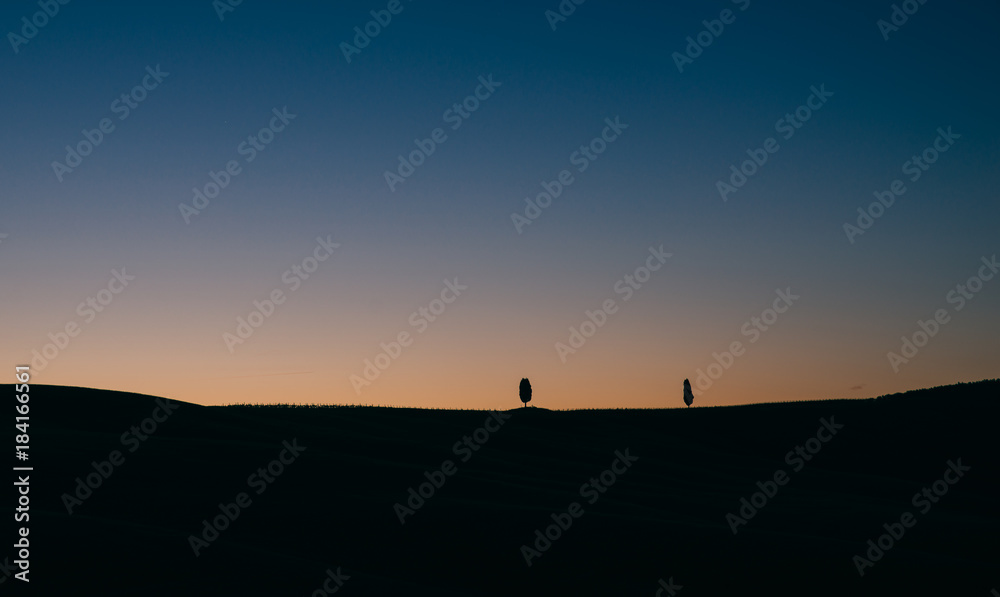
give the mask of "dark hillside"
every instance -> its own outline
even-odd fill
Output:
[[[495,416],[487,412],[347,407],[205,407],[183,404],[142,441],[123,435],[159,410],[154,397],[79,388],[40,386],[31,387],[31,498],[32,582],[35,594],[112,595],[311,595],[322,587],[328,568],[350,576],[337,595],[656,595],[659,578],[684,586],[679,595],[867,595],[914,594],[985,595],[1000,584],[1000,466],[995,431],[1000,382],[994,380],[918,391],[866,400],[834,400],[732,407],[558,412],[519,407]],[[907,511],[915,516],[913,526],[861,578],[852,560]],[[243,491],[250,503],[196,558],[188,540]],[[63,497],[117,449],[125,461],[68,515]],[[565,531],[528,566],[521,550],[576,501],[583,512]],[[789,477],[734,536],[727,518],[780,470]],[[941,479],[958,459],[969,469],[923,514],[912,496]],[[445,482],[401,523],[393,508],[428,479]],[[248,477],[288,453],[283,441],[306,448],[265,485]],[[580,487],[613,466],[623,470],[604,491]],[[818,450],[808,462],[786,453],[810,445]],[[437,474],[446,459],[454,463],[454,475]],[[615,460],[626,453],[636,459],[625,469]],[[822,419],[841,428],[829,436]],[[0,584],[7,595],[15,582]]]

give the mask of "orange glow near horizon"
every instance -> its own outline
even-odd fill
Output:
[[[472,295],[457,302],[421,335],[407,324],[406,309],[397,318],[379,317],[336,332],[310,323],[290,309],[256,331],[248,342],[229,355],[218,330],[207,337],[208,320],[160,331],[137,309],[124,303],[99,326],[87,327],[41,371],[33,369],[32,383],[77,386],[135,392],[206,405],[240,403],[316,403],[462,409],[507,409],[521,407],[516,386],[522,377],[530,378],[534,391],[531,405],[555,410],[594,408],[682,408],[682,381],[689,377],[696,390],[695,407],[834,398],[862,398],[938,385],[990,378],[994,364],[988,358],[972,359],[953,356],[956,340],[943,337],[923,350],[910,365],[894,375],[885,358],[885,347],[852,346],[851,331],[832,325],[806,327],[807,309],[792,311],[751,345],[740,333],[738,316],[734,325],[697,333],[693,324],[663,321],[647,324],[656,307],[652,302],[627,304],[563,364],[553,345],[568,341],[568,327],[560,334],[560,322],[519,320],[498,306],[494,324],[472,320]],[[351,375],[363,375],[366,359],[375,359],[380,346],[406,329],[413,333],[412,343],[358,395],[352,386]],[[743,340],[745,350],[705,391],[698,370],[705,371],[733,342]],[[989,354],[990,339],[969,328],[966,337],[981,339],[980,355]],[[10,359],[13,364],[24,364],[24,356]],[[964,324],[954,322],[956,334]],[[381,328],[370,331],[365,323]]]
[[[648,245],[629,246],[609,255],[600,252],[567,282],[553,277],[547,263],[530,261],[530,249],[523,249],[524,271],[510,272],[481,255],[460,255],[438,269],[454,272],[489,268],[491,276],[414,276],[404,258],[369,253],[367,258],[385,260],[377,277],[347,248],[294,292],[281,283],[281,271],[316,242],[306,237],[278,252],[247,255],[243,269],[217,281],[214,265],[198,259],[200,247],[184,248],[183,267],[162,264],[151,257],[127,269],[136,279],[93,319],[81,314],[77,305],[103,288],[110,276],[104,261],[41,280],[30,295],[16,291],[8,311],[19,315],[7,324],[0,358],[11,364],[42,363],[35,354],[56,354],[44,368],[33,367],[33,382],[129,391],[206,405],[242,402],[360,404],[434,408],[507,409],[520,407],[517,389],[521,377],[530,378],[534,391],[532,405],[552,409],[682,407],[682,381],[689,377],[695,389],[695,407],[799,400],[870,397],[920,388],[996,377],[997,334],[988,317],[1000,294],[984,294],[954,316],[912,360],[894,373],[886,353],[900,350],[900,338],[944,299],[937,287],[907,304],[898,301],[906,286],[892,293],[859,297],[835,278],[788,287],[733,270],[706,272],[702,263],[677,254],[629,299],[613,290],[616,281],[646,260]],[[236,334],[239,322],[276,288],[284,288],[287,298],[240,343],[228,345],[225,334]],[[788,288],[799,297],[758,335],[749,326]],[[364,375],[367,360],[390,364],[357,393],[352,380]],[[612,298],[618,307],[600,325],[586,330],[588,316]],[[434,304],[447,286],[446,279],[468,286],[448,304]],[[433,304],[439,309],[433,322],[421,323],[421,310]],[[404,332],[410,345],[397,349],[390,346]],[[570,329],[584,330],[589,337],[572,341]],[[63,332],[70,322],[79,328],[71,339]],[[384,345],[398,357],[381,356]],[[739,356],[727,355],[739,341]]]

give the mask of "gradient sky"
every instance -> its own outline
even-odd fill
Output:
[[[388,2],[301,3],[298,7],[246,0],[220,18],[210,0],[194,2],[70,2],[15,51],[10,34],[0,56],[4,76],[0,241],[2,360],[11,367],[31,361],[70,322],[80,331],[35,373],[34,382],[128,390],[205,404],[278,401],[479,408],[516,408],[518,380],[530,377],[539,408],[680,407],[682,380],[695,380],[736,340],[746,348],[698,397],[695,405],[867,396],[998,376],[1000,281],[987,281],[960,311],[946,297],[1000,250],[997,4],[929,0],[885,39],[876,22],[893,13],[889,2],[585,2],[552,30],[544,11],[558,9],[558,1],[467,4],[401,1],[402,10],[348,64],[341,47]],[[772,136],[780,147],[743,187],[723,201],[715,184]],[[242,169],[205,210],[186,223],[178,208],[233,159]],[[898,177],[908,189],[865,233],[849,241],[844,228]],[[568,168],[575,180],[519,235],[510,217]],[[887,356],[940,308],[950,317],[914,358],[894,371]],[[448,138],[392,192],[383,175],[440,126]],[[618,311],[564,363],[555,347],[609,298]],[[223,337],[277,288],[287,300],[231,352]],[[106,117],[116,128],[60,182],[52,167]],[[284,107],[296,117],[249,164],[236,148]],[[673,57],[726,8],[736,18],[680,73]],[[914,183],[901,169],[949,127],[961,137]],[[617,117],[629,127],[582,173],[569,160]],[[350,382],[402,331],[413,340],[360,394]],[[821,85],[833,94],[788,140],[774,126]],[[454,131],[444,113],[490,76],[501,85]],[[341,246],[293,291],[282,274],[312,254],[320,236]],[[614,287],[660,247],[672,256],[627,301]],[[753,344],[742,330],[788,288],[800,297]],[[157,66],[169,75],[122,119],[111,104]],[[468,288],[423,330],[410,320],[455,278]],[[134,278],[92,321],[77,306],[98,294],[121,269]],[[18,35],[40,7],[21,0],[0,7],[2,31]]]

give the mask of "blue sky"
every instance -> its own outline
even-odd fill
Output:
[[[766,307],[776,288],[795,287],[805,298],[772,334],[712,388],[719,403],[848,395],[852,386],[883,392],[994,375],[999,291],[988,286],[921,356],[921,365],[893,373],[884,356],[996,247],[998,145],[996,4],[926,2],[885,40],[877,21],[891,18],[892,4],[836,1],[811,6],[788,2],[583,3],[553,30],[545,14],[560,4],[516,2],[469,6],[403,0],[400,12],[348,63],[342,48],[387,2],[304,3],[293,7],[245,0],[220,20],[211,2],[66,4],[27,42],[0,52],[8,91],[3,97],[7,136],[0,167],[4,182],[0,267],[13,283],[1,292],[12,339],[4,355],[20,363],[74,315],[74,305],[101,286],[112,267],[128,266],[142,282],[47,369],[52,382],[119,387],[178,397],[205,378],[267,373],[313,402],[359,400],[348,380],[451,276],[469,280],[472,290],[369,391],[372,401],[426,404],[427,389],[459,368],[470,378],[436,401],[460,405],[479,379],[488,404],[509,392],[495,384],[536,371],[562,406],[606,404],[615,376],[630,378],[631,405],[656,405],[735,338],[741,323]],[[561,363],[552,347],[642,261],[647,247],[661,245],[675,256],[586,348],[601,374],[585,359]],[[281,271],[310,253],[315,237],[330,234],[343,250],[234,356],[219,337],[280,281]],[[618,118],[629,127],[520,235],[510,217],[570,165],[570,155],[602,133],[606,118]],[[903,164],[933,144],[940,126],[961,136],[864,234],[849,242],[843,226],[902,174]],[[800,106],[819,85],[834,94],[724,203],[715,184],[775,132],[775,122]],[[177,208],[233,159],[243,168],[204,212],[187,224]],[[439,126],[448,137],[394,192],[385,183],[385,173]],[[116,128],[60,183],[51,166],[106,117]],[[269,122],[276,108],[296,115],[251,164],[236,149]],[[455,131],[443,122],[444,112],[474,92],[482,76],[501,83]],[[110,106],[156,66],[169,74],[122,121]],[[674,56],[727,9],[735,19],[679,73]],[[17,1],[0,9],[4,32],[19,32],[40,4]],[[151,355],[122,373],[91,374],[138,351]],[[268,386],[211,389],[266,400]],[[804,377],[775,394],[773,383],[792,367]],[[209,403],[208,389],[188,398]]]

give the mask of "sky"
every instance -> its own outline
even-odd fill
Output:
[[[518,382],[530,378],[536,406],[553,409],[682,407],[682,381],[692,380],[698,406],[869,396],[1000,376],[1000,279],[993,281],[1000,245],[997,5],[990,2],[670,2],[508,2],[467,5],[426,0],[277,3],[254,1],[47,3],[17,0],[1,6],[4,137],[0,153],[1,360],[9,366],[32,364],[32,382],[132,391],[203,404],[286,402],[490,409],[519,407]]]

